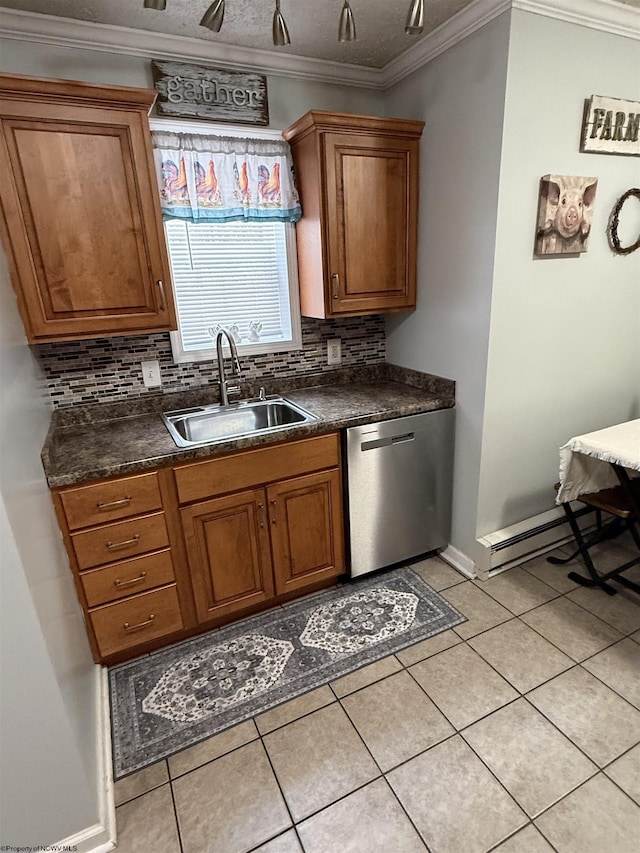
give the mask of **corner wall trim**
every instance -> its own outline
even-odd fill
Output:
[[[476,31],[512,7],[512,0],[475,0],[424,38],[387,64],[382,70],[383,82],[382,87],[386,90]]]
[[[585,27],[629,38],[640,39],[640,16],[637,8],[612,0],[582,0],[578,3],[573,0],[511,0],[514,8]]]
[[[445,549],[439,552],[439,556],[448,563],[470,579],[474,579],[477,575],[476,568],[474,561],[461,551],[450,544]]]
[[[53,45],[62,47],[152,58],[196,62],[223,67],[260,71],[271,75],[314,80],[375,89],[381,89],[381,69],[287,54],[214,42],[209,40],[147,31],[131,28],[4,8],[0,8],[0,37],[22,41]]]
[[[108,853],[116,849],[116,827],[114,795],[113,790],[111,733],[109,703],[108,676],[106,667],[95,665],[96,713],[96,729],[98,737],[97,750],[97,760],[98,770],[96,782],[97,786],[99,822],[51,846],[52,850],[74,850],[78,853]]]
[[[241,67],[270,74],[384,91],[506,11],[516,9],[594,29],[640,40],[640,18],[636,7],[628,6],[614,0],[574,0],[475,0],[383,68],[370,67],[223,44],[206,39],[172,35],[0,7],[0,37],[20,41],[53,45],[61,47],[153,58],[161,58],[203,63],[232,68]]]

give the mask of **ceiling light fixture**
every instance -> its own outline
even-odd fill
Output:
[[[423,33],[424,25],[424,0],[411,0],[405,26],[405,33],[409,35],[419,35]],[[354,17],[349,0],[344,0],[339,21],[338,38],[340,42],[356,41],[356,30]],[[205,12],[199,24],[213,32],[220,32],[223,23],[225,8],[225,0],[214,0]],[[278,46],[290,45],[291,41],[286,23],[280,9],[280,0],[275,0],[275,9],[273,17],[272,29],[273,45]],[[166,0],[144,0],[143,4],[144,8],[162,11],[166,9]]]
[[[206,11],[201,20],[200,25],[214,32],[219,32],[223,23],[225,7],[225,0],[215,0]]]
[[[338,38],[339,42],[356,41],[356,33],[354,17],[350,6],[348,0],[344,0],[344,4],[342,8],[339,24],[339,31]]]
[[[276,46],[290,45],[290,38],[288,30],[280,9],[280,0],[276,0],[272,26],[272,32],[273,44]]]
[[[424,0],[411,0],[411,4],[409,10],[405,27],[405,33],[411,35],[417,35],[422,34],[424,26]]]

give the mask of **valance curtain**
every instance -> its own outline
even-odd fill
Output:
[[[295,222],[302,216],[299,198],[294,182],[292,161],[289,147],[285,140],[265,140],[156,131],[152,134],[156,167],[159,182],[162,212],[165,219],[174,218],[195,222],[225,222],[242,220]]]

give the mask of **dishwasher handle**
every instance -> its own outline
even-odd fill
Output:
[[[392,436],[362,442],[360,446],[361,451],[365,451],[394,445],[415,440],[415,432],[408,432]]]

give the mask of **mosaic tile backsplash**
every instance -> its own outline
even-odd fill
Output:
[[[35,349],[45,375],[47,388],[54,407],[60,408],[89,403],[109,402],[206,386],[217,386],[217,363],[211,361],[189,364],[174,364],[169,333],[154,334],[37,345]],[[385,361],[385,317],[376,316],[321,320],[302,318],[303,350],[288,353],[242,356],[243,379],[277,378],[316,373],[336,369],[327,365],[326,340],[339,337],[342,344],[342,367],[380,363]],[[146,389],[143,384],[140,361],[157,359],[161,365],[162,389]]]

